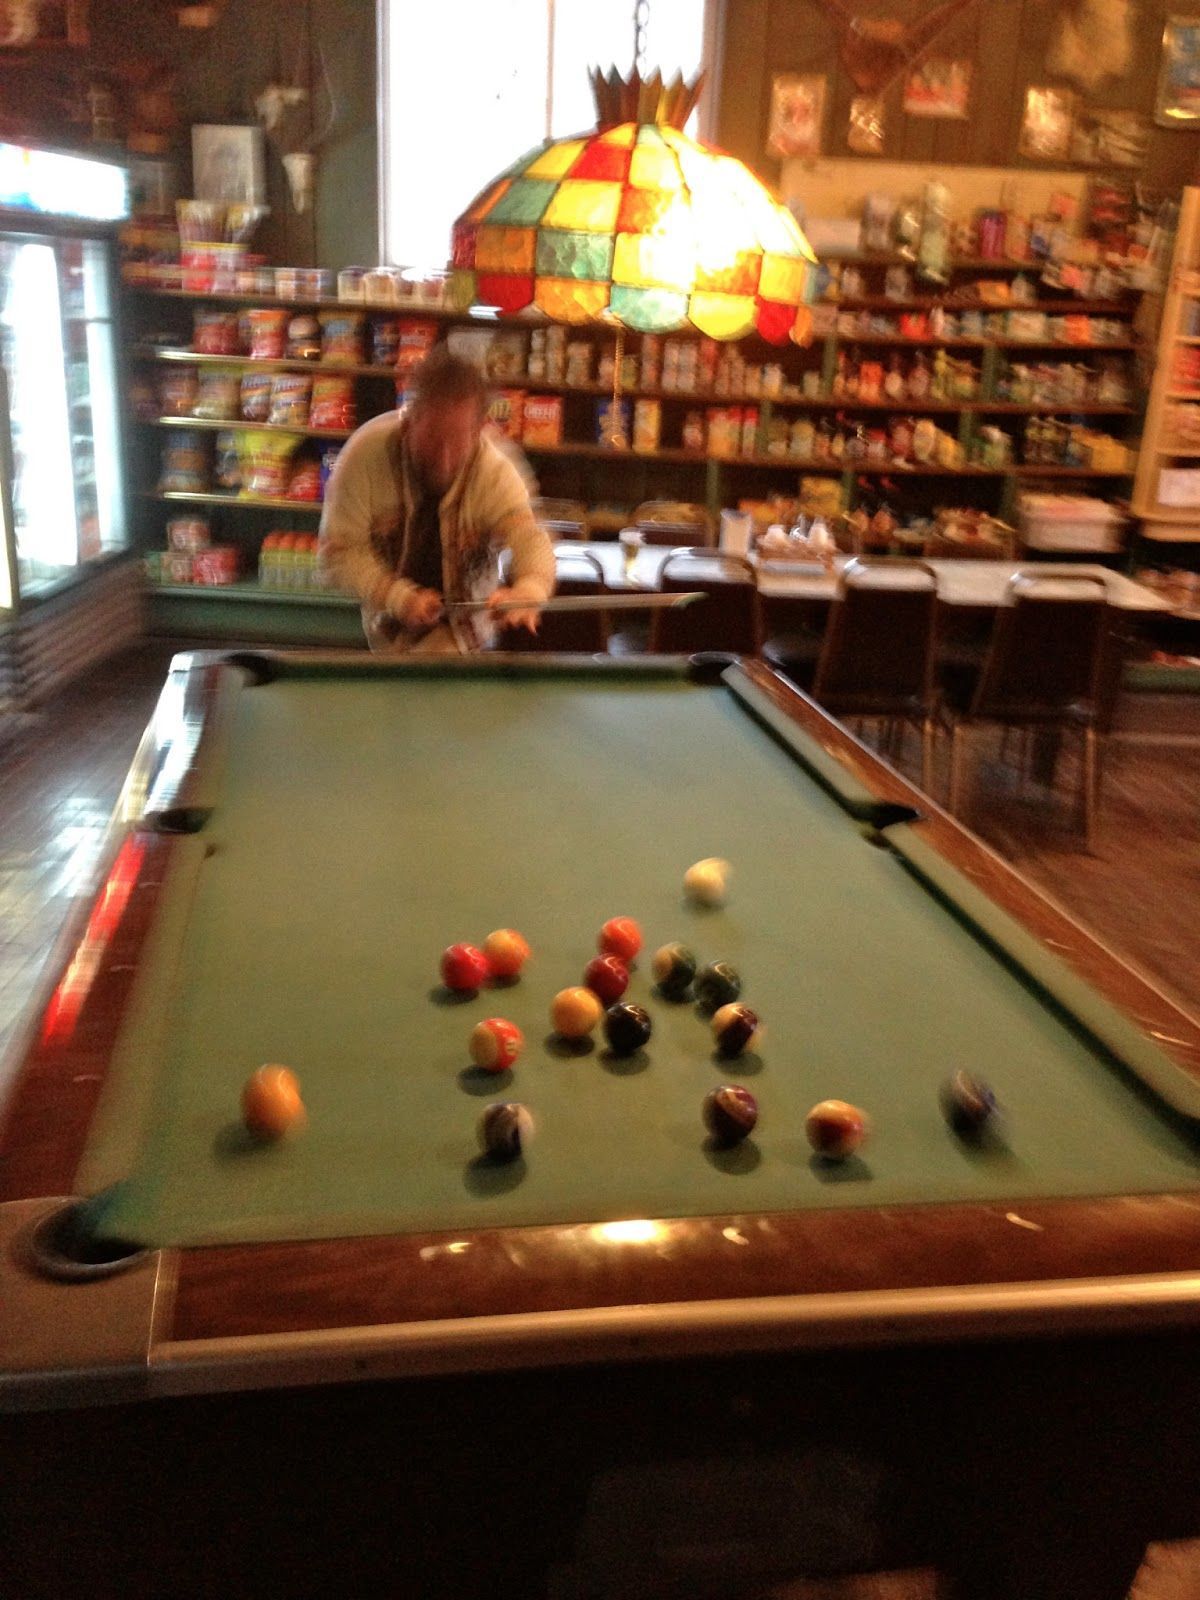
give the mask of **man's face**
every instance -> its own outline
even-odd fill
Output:
[[[412,413],[408,441],[412,457],[429,488],[444,494],[468,461],[478,442],[483,420],[481,411],[473,400],[456,402],[440,402],[417,406]]]

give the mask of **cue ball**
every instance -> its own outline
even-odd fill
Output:
[[[611,1005],[620,999],[628,987],[630,979],[629,969],[620,958],[613,954],[597,955],[588,963],[584,973],[584,984],[594,992],[605,1005]]]
[[[630,917],[620,915],[605,922],[598,936],[598,948],[601,954],[613,954],[627,964],[631,964],[643,945],[642,934],[638,923]]]
[[[468,993],[477,991],[487,979],[491,970],[488,961],[483,952],[470,944],[452,944],[444,951],[441,961],[441,976],[445,987],[455,992]]]
[[[967,1137],[980,1134],[997,1113],[997,1101],[994,1092],[986,1082],[963,1070],[958,1070],[942,1085],[940,1096],[943,1113],[951,1128],[960,1135]]]
[[[520,1102],[494,1102],[485,1107],[479,1122],[478,1131],[480,1146],[486,1154],[497,1160],[513,1160],[525,1153],[534,1136],[534,1121],[528,1109]]]
[[[702,1112],[704,1124],[714,1140],[723,1145],[735,1145],[748,1136],[757,1124],[758,1107],[754,1096],[741,1085],[723,1084],[711,1090],[704,1098]]]
[[[762,1030],[757,1014],[746,1005],[739,1003],[729,1003],[719,1008],[712,1018],[711,1024],[718,1051],[722,1056],[737,1057],[747,1050],[756,1049],[761,1040]]]
[[[584,987],[571,987],[560,991],[554,998],[551,1008],[551,1017],[554,1030],[560,1036],[569,1039],[581,1039],[593,1032],[603,1015],[602,1004],[592,990]]]
[[[702,1007],[713,1012],[739,998],[742,986],[740,976],[729,962],[719,961],[705,965],[698,973],[694,982],[695,995]]]
[[[684,998],[696,975],[697,961],[692,952],[683,944],[675,942],[663,946],[655,952],[651,962],[652,973],[662,995],[669,1000],[680,1000]]]
[[[606,1040],[611,1051],[617,1056],[628,1056],[643,1047],[650,1039],[652,1032],[652,1020],[648,1011],[642,1006],[627,1002],[621,1002],[610,1007],[604,1014],[604,1031]]]
[[[855,1153],[867,1135],[868,1125],[864,1112],[842,1100],[831,1099],[820,1102],[811,1109],[806,1117],[805,1130],[810,1144],[816,1153],[829,1159],[841,1159]]]
[[[263,1141],[277,1140],[291,1129],[303,1127],[306,1116],[296,1076],[285,1066],[269,1064],[261,1067],[249,1078],[242,1091],[241,1106],[244,1124],[251,1134]]]
[[[527,940],[516,930],[509,928],[501,928],[489,934],[483,945],[483,952],[487,960],[491,975],[498,979],[513,979],[519,975],[531,952]]]
[[[731,869],[728,862],[719,858],[705,858],[689,867],[684,876],[684,891],[686,898],[696,905],[716,908],[724,903],[727,895],[728,881]]]
[[[517,1059],[523,1046],[523,1034],[515,1024],[505,1018],[493,1017],[481,1021],[472,1031],[469,1042],[470,1057],[476,1066],[488,1072],[499,1073],[511,1067]]]

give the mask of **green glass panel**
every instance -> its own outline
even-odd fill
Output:
[[[624,325],[639,332],[667,332],[684,326],[687,321],[688,295],[660,288],[638,288],[614,285],[610,301],[611,309]]]
[[[489,223],[532,225],[540,221],[556,190],[557,184],[551,180],[517,179],[488,215],[487,219]]]
[[[539,276],[576,278],[591,281],[608,281],[611,276],[613,241],[612,235],[547,228],[538,231],[536,271]]]

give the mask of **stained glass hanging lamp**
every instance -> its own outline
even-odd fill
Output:
[[[641,333],[666,333],[689,328],[719,340],[757,334],[775,343],[807,341],[816,258],[795,219],[741,162],[683,133],[703,81],[664,83],[659,72],[645,78],[637,67],[628,77],[592,71],[599,126],[590,134],[547,142],[515,162],[488,185],[453,226],[451,266],[454,303],[496,306],[503,315],[535,309],[566,323],[607,322]]]

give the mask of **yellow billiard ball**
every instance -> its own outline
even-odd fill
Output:
[[[555,996],[551,1008],[551,1017],[554,1031],[562,1037],[569,1039],[581,1039],[592,1033],[599,1023],[603,1015],[602,1003],[592,990],[584,987],[571,987],[561,991]]]
[[[244,1124],[251,1134],[264,1141],[277,1140],[289,1131],[304,1126],[306,1114],[296,1076],[285,1066],[269,1064],[261,1067],[249,1078],[242,1091],[241,1106]]]

